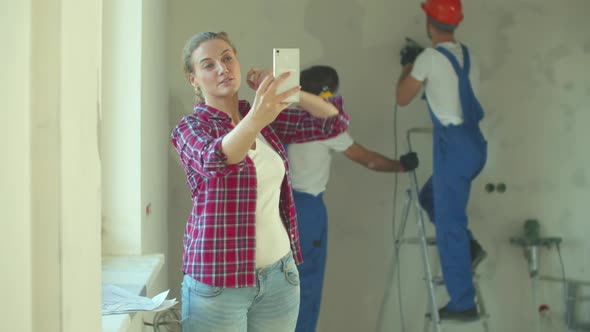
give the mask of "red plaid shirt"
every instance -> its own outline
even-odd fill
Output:
[[[193,113],[184,117],[178,124],[171,134],[172,142],[178,153],[187,177],[187,183],[192,195],[193,207],[185,228],[182,271],[197,280],[209,285],[223,287],[252,287],[256,286],[255,267],[255,219],[257,187],[255,165],[247,155],[241,162],[231,165],[225,163],[226,157],[222,151],[221,144],[223,137],[233,129],[230,117],[226,114],[207,105],[197,104]],[[297,143],[333,137],[347,130],[348,126],[348,115],[342,111],[342,100],[337,97],[330,101],[341,110],[338,116],[325,119],[316,118],[301,109],[285,109],[272,124],[264,128],[261,132],[270,145],[275,149],[283,160],[287,174],[282,183],[279,207],[281,218],[291,240],[291,247],[295,260],[298,264],[302,262],[297,225],[296,212],[294,204],[287,158],[282,144]],[[242,115],[246,115],[250,108],[249,102],[240,101],[239,108]]]

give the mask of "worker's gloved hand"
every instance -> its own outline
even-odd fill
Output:
[[[416,45],[407,45],[400,51],[401,63],[402,67],[408,64],[413,64],[416,59],[418,56],[424,49],[423,47]]]
[[[416,153],[414,152],[410,152],[401,156],[400,157],[400,163],[402,166],[404,171],[406,172],[411,171],[417,168],[419,164],[419,161]]]

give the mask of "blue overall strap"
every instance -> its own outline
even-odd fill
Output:
[[[440,46],[435,49],[448,59],[452,65],[457,75],[459,83],[459,90],[462,109],[464,118],[464,122],[468,125],[474,125],[480,122],[484,116],[483,110],[476,97],[473,91],[469,77],[470,67],[471,66],[469,53],[467,49],[464,45],[461,45],[462,49],[464,64],[462,69],[455,56],[448,50]]]
[[[438,51],[447,57],[451,63],[458,77],[463,74],[468,77],[470,70],[470,58],[469,53],[467,49],[464,45],[461,45],[462,49],[463,56],[463,60],[464,64],[462,68],[455,57],[450,51],[445,48],[441,46],[436,47],[437,52]]]

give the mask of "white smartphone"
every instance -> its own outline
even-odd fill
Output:
[[[273,48],[273,75],[277,77],[285,72],[290,71],[291,75],[277,88],[277,95],[293,87],[299,86],[300,74],[300,53],[298,48]],[[284,102],[295,103],[299,102],[300,96],[298,91],[297,93],[285,99]]]

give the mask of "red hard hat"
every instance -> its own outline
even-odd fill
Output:
[[[454,25],[458,25],[462,21],[463,17],[461,1],[459,0],[427,0],[421,3],[423,9],[427,16],[441,23],[445,24]]]

